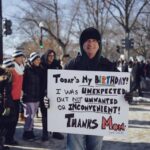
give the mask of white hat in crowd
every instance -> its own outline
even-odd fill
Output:
[[[30,54],[29,61],[32,62],[36,59],[41,57],[40,56],[37,52],[33,52]]]
[[[138,62],[145,61],[145,58],[141,55],[137,56],[136,57],[136,58]]]
[[[13,67],[14,65],[13,60],[11,59],[7,59],[3,61],[2,67],[4,68]]]
[[[12,55],[12,57],[13,57],[16,58],[14,57],[24,56],[23,52],[20,50],[15,50]]]

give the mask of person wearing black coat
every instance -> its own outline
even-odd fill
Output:
[[[44,82],[43,80],[44,85],[42,86],[44,86],[43,93],[43,97],[46,96],[47,96],[47,73],[48,69],[62,69],[62,65],[61,67],[60,63],[61,62],[56,59],[56,54],[54,50],[50,49],[48,49],[46,53],[41,57],[41,60],[42,66],[44,70]],[[47,123],[47,109],[45,108],[44,101],[41,101],[40,105],[42,116],[42,122],[43,130],[42,141],[47,141],[48,139]],[[59,139],[61,139],[59,140],[64,139],[64,136],[61,134],[57,132],[53,132],[53,138]]]
[[[132,87],[131,85],[131,91],[135,91],[138,90],[139,97],[140,96],[142,96],[142,93],[140,85],[142,75],[141,77],[141,73],[142,69],[140,68],[140,64],[136,59],[132,68],[131,77],[131,81],[132,85],[131,83]]]
[[[30,54],[29,63],[25,68],[23,80],[23,97],[22,97],[24,109],[25,122],[24,127],[23,139],[26,140],[34,139],[35,137],[33,129],[34,125],[34,118],[39,106],[40,101],[42,96],[42,76],[43,72],[41,67],[40,66],[41,60],[39,54],[35,52],[34,52]]]
[[[3,139],[3,138],[7,139],[10,129],[11,131],[12,124],[14,124],[15,123],[13,109],[14,111],[14,107],[11,95],[12,77],[11,71],[10,71],[13,66],[13,64],[11,60],[5,60],[3,63],[2,67],[0,67],[0,150],[6,150],[10,148],[8,146],[4,146]]]
[[[75,58],[71,60],[68,64],[66,64],[64,69],[67,70],[75,70],[94,71],[107,71],[118,72],[118,69],[116,68],[116,64],[111,62],[106,58],[105,58],[101,55],[102,45],[101,36],[98,30],[92,27],[85,29],[81,34],[80,39],[80,43],[81,55],[79,55]],[[103,137],[101,136],[86,135],[78,134],[68,134],[67,137],[67,145],[66,149],[69,150],[101,150],[102,146]],[[132,97],[132,93],[131,95],[129,91],[128,93],[125,93],[125,97],[124,95],[125,100],[129,102]],[[50,107],[50,100],[47,98],[45,98],[44,101],[45,107],[48,108]]]
[[[118,71],[115,64],[111,62],[107,59],[102,56],[101,55],[101,46],[102,48],[101,36],[98,30],[92,27],[85,29],[81,34],[80,39],[80,43],[81,55],[79,55],[74,59],[69,62],[65,67],[65,69],[70,70],[76,70],[95,71]],[[90,135],[68,134],[67,137],[67,150],[101,150],[103,138],[102,136],[96,136]]]

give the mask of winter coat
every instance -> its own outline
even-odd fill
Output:
[[[25,68],[23,80],[23,102],[36,102],[40,101],[40,100],[42,97],[42,77],[43,71],[41,67],[29,66],[28,64]]]
[[[141,64],[138,63],[134,64],[132,69],[131,76],[131,91],[135,91],[136,89],[140,87],[141,78],[140,71],[140,65]]]
[[[111,62],[107,59],[101,56],[100,58],[99,56],[99,60],[97,57],[95,57],[92,59],[86,58],[83,56],[77,56],[76,58],[72,60],[67,64],[66,63],[65,69],[74,70],[83,70],[87,71],[85,70],[90,71],[118,71],[115,64]]]
[[[22,89],[23,75],[18,74],[15,70],[14,68],[12,71],[13,78],[12,76],[13,80],[12,85],[12,89],[11,94],[14,101],[19,101],[21,97]]]
[[[12,76],[10,72],[5,70],[6,69],[0,68],[0,76],[4,75],[7,76],[7,79],[2,81],[0,81],[0,115],[2,115],[2,112],[3,114],[5,108],[9,108],[13,109],[13,102],[11,94],[12,84]]]
[[[12,71],[12,89],[11,94],[14,101],[20,101],[20,99],[22,95],[22,86],[23,80],[24,66],[23,64],[19,65],[18,63],[14,62],[14,67]]]

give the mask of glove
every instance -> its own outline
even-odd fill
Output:
[[[0,77],[0,81],[3,81],[7,79],[7,76],[5,75],[1,75]]]
[[[3,114],[1,115],[5,116],[9,116],[10,112],[10,108],[8,106],[6,109],[5,107]]]
[[[50,108],[50,101],[48,97],[46,96],[45,95],[44,100],[43,98],[45,108],[48,108],[46,109]]]
[[[129,104],[131,104],[133,100],[133,93],[131,92],[126,92],[124,96],[125,100],[128,101]]]

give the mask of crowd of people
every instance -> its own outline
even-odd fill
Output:
[[[42,134],[41,138],[43,142],[48,140],[47,121],[47,110],[44,105],[43,99],[47,94],[47,69],[62,69],[60,61],[56,60],[56,52],[50,49],[41,57],[36,51],[31,53],[28,59],[25,57],[24,53],[20,50],[15,50],[13,53],[11,58],[4,60],[2,65],[0,68],[0,150],[8,149],[8,146],[3,146],[4,144],[11,145],[18,145],[18,141],[16,141],[14,137],[16,128],[18,122],[19,114],[24,112],[25,121],[24,122],[24,131],[22,137],[24,140],[28,140],[36,138],[34,131],[34,118],[39,107],[41,111],[42,117],[42,125],[43,129]],[[65,137],[61,133],[55,132],[53,134],[53,138],[59,139],[63,139]]]
[[[74,59],[67,63],[69,57],[70,56],[66,55],[62,58],[64,59],[63,63],[56,59],[56,54],[54,50],[50,49],[48,50],[41,56],[36,52],[32,52],[27,59],[24,54],[21,50],[16,50],[14,51],[11,59],[4,60],[2,65],[0,68],[0,150],[9,149],[5,144],[10,145],[15,145],[19,144],[14,137],[15,137],[15,132],[18,121],[19,113],[24,109],[24,115],[25,119],[24,124],[24,131],[22,136],[23,140],[28,140],[37,138],[34,132],[34,118],[39,107],[40,107],[42,118],[42,127],[41,140],[46,141],[50,138],[47,129],[47,109],[44,103],[44,97],[47,96],[47,69],[62,69],[77,70],[100,71],[118,71],[118,66],[122,65],[122,71],[130,71],[128,70],[124,70],[128,65],[127,69],[132,68],[132,73],[135,69],[135,76],[136,80],[134,90],[137,86],[139,71],[141,71],[140,76],[150,77],[150,65],[148,61],[147,64],[137,63],[127,63],[119,62],[116,64],[111,62],[105,58],[101,55],[102,47],[101,35],[97,29],[91,27],[84,30],[81,34],[79,42],[81,50],[81,55],[79,55]],[[100,150],[102,146],[102,142],[103,138],[102,136],[80,135],[76,134],[67,134],[67,150]],[[64,139],[64,137],[61,133],[55,132],[51,135],[55,138],[60,139]],[[131,98],[129,94],[125,99],[128,100]],[[140,67],[137,69],[136,67]]]
[[[128,60],[130,61],[128,62],[123,59],[120,59],[120,60],[116,62],[116,65],[118,69],[119,70],[123,72],[130,72],[131,74],[131,78],[132,84],[131,89],[132,91],[136,91],[138,92],[138,96],[141,96],[142,98],[143,94],[142,91],[147,91],[149,90],[148,85],[150,82],[150,61],[148,60],[140,59],[142,58],[137,56],[135,59]]]

